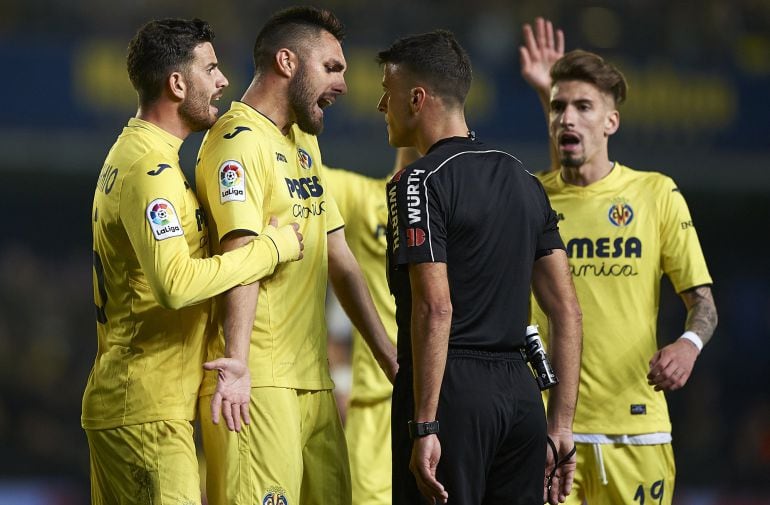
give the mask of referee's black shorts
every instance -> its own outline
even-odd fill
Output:
[[[449,504],[466,505],[490,505],[495,504],[542,505],[546,444],[546,423],[542,398],[532,373],[520,353],[495,353],[450,349],[441,390],[437,417],[440,423],[441,458],[437,468],[437,478],[449,493]],[[412,368],[406,366],[400,369],[395,380],[392,402],[393,505],[426,504],[409,469],[412,445],[406,424],[413,418]]]

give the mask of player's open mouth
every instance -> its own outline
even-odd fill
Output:
[[[559,137],[559,145],[561,149],[567,150],[571,150],[575,149],[579,145],[581,141],[580,136],[573,132],[563,132]]]
[[[577,134],[570,132],[564,132],[559,137],[559,145],[566,145],[577,144],[581,141]]]
[[[213,96],[210,102],[210,109],[213,109],[213,112],[215,115],[218,114],[218,109],[214,103],[212,102],[218,102],[220,99],[222,95],[221,94]]]
[[[333,104],[334,102],[334,98],[332,97],[322,97],[318,100],[317,104],[319,108],[323,110],[325,108]]]

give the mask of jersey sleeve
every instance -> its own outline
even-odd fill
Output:
[[[338,210],[343,220],[348,220],[355,207],[351,197],[353,193],[351,189],[353,185],[353,181],[350,173],[340,169],[336,169],[323,166],[321,170],[321,175],[322,179],[325,183],[327,190],[333,195]]]
[[[660,198],[661,262],[663,271],[668,275],[677,293],[699,285],[713,284],[711,279],[687,203],[674,181],[667,177],[663,177],[659,186]]]
[[[230,140],[228,144],[220,144],[219,148],[212,148],[201,161],[205,179],[207,204],[216,226],[219,241],[230,232],[241,230],[257,234],[266,222],[264,214],[264,201],[272,179],[268,173],[268,165],[262,158],[262,153],[259,144],[253,137],[243,134],[236,139]],[[248,146],[242,145],[247,140],[251,141]]]
[[[355,204],[352,197],[354,193],[353,188],[353,174],[340,169],[332,169],[322,165],[321,172],[321,176],[325,186],[327,219],[327,234],[338,229],[344,227],[345,222],[355,211]]]
[[[533,179],[537,185],[543,210],[544,224],[542,231],[537,238],[535,259],[547,254],[547,251],[555,249],[566,249],[559,232],[557,215],[551,206],[550,201],[542,185],[538,179],[533,176]]]
[[[192,258],[183,227],[183,213],[197,211],[186,208],[185,187],[178,168],[151,177],[141,166],[126,181],[120,203],[120,217],[143,272],[158,303],[163,307],[175,309],[194,304],[216,295],[236,285],[246,282],[252,282],[272,273],[278,261],[278,252],[269,237],[259,237],[248,245],[222,255],[209,258]],[[158,160],[149,155],[137,163],[151,167],[158,166]]]
[[[395,259],[398,265],[429,262],[446,262],[447,234],[447,210],[449,203],[437,180],[424,170],[417,168],[412,168],[402,174],[397,183],[396,213],[398,218],[398,247],[394,248],[396,252]]]
[[[326,225],[326,230],[328,234],[344,227],[345,223],[337,206],[333,192],[327,192],[326,207],[327,214]]]

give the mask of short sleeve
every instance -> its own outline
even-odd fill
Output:
[[[396,213],[398,221],[397,245],[395,259],[398,264],[433,262],[446,262],[447,256],[447,209],[449,204],[437,177],[433,173],[417,168],[411,168],[403,173],[397,183]]]
[[[658,190],[659,194],[661,242],[661,262],[663,271],[668,275],[677,293],[696,286],[709,284],[713,282],[709,273],[690,212],[684,197],[674,182],[669,177],[664,177]]]
[[[201,161],[206,179],[205,184],[209,189],[206,193],[207,203],[216,226],[219,241],[231,231],[243,230],[258,234],[265,223],[263,214],[265,194],[270,190],[266,187],[273,180],[268,174],[269,163],[265,163],[258,145],[253,145],[247,150],[238,148],[238,144],[233,144],[231,148],[226,150],[221,149],[205,158]]]
[[[332,190],[325,193],[326,199],[325,203],[326,209],[326,229],[327,233],[330,233],[344,227],[344,221],[337,205]]]
[[[544,224],[541,232],[537,238],[535,258],[548,254],[548,251],[555,249],[565,249],[564,244],[559,232],[557,215],[551,206],[550,201],[540,181],[533,177],[533,179],[537,185],[543,211]]]

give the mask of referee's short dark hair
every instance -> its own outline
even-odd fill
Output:
[[[615,105],[620,105],[626,100],[628,86],[624,76],[615,66],[607,62],[600,56],[594,53],[578,49],[569,52],[555,62],[550,71],[550,75],[553,83],[571,80],[587,82],[594,85],[602,91],[613,97]]]
[[[411,73],[425,82],[431,91],[446,100],[454,101],[456,105],[462,106],[469,91],[472,79],[472,70],[469,56],[449,30],[436,30],[428,33],[400,38],[387,49],[378,53],[377,61],[382,65],[389,63],[403,66]]]
[[[184,72],[194,58],[193,51],[200,44],[214,41],[214,32],[207,22],[196,18],[191,20],[168,18],[148,22],[139,29],[128,45],[127,64],[128,74],[134,88],[138,92],[140,106],[150,104],[159,98],[166,80],[170,74],[177,71]]]
[[[286,48],[298,54],[305,48],[307,43],[311,41],[323,31],[328,32],[341,42],[345,37],[344,26],[334,13],[328,10],[307,6],[299,6],[285,9],[278,12],[269,18],[257,36],[253,51],[253,59],[256,75],[260,73],[271,65],[276,52],[282,48]]]

